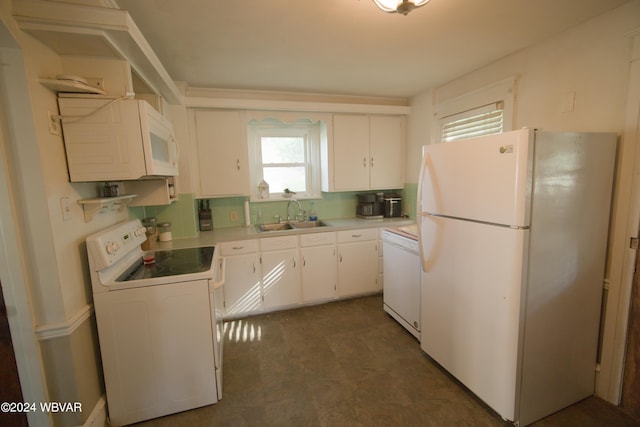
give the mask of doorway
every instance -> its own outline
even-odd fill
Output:
[[[24,402],[23,398],[18,373],[15,355],[9,327],[6,307],[2,291],[2,284],[0,281],[0,364],[3,368],[0,371],[0,398],[0,402]],[[0,425],[22,427],[28,426],[26,413],[8,413],[4,411],[0,413]]]

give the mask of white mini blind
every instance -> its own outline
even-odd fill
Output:
[[[474,137],[499,133],[503,131],[504,109],[502,102],[497,102],[460,113],[448,116],[441,119],[441,142],[449,142]]]

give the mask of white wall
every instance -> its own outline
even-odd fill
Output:
[[[409,122],[407,164],[407,181],[414,184],[418,179],[420,149],[429,139],[434,122],[433,115],[435,105],[509,77],[516,76],[514,128],[527,127],[558,131],[583,131],[614,132],[621,136],[618,155],[618,174],[616,184],[608,271],[610,294],[625,285],[620,279],[622,261],[617,248],[626,244],[624,234],[627,224],[628,200],[633,165],[624,162],[626,153],[633,153],[635,141],[624,141],[625,122],[629,84],[629,75],[632,44],[630,33],[640,25],[640,0],[634,0],[612,11],[540,43],[508,56],[489,65],[417,96],[412,101],[412,112]],[[602,369],[604,380],[616,382],[610,375],[612,360],[603,357]],[[602,396],[616,402],[615,392],[601,391]],[[610,302],[607,310],[618,310],[614,301]],[[605,335],[605,346],[610,340]],[[604,354],[611,349],[604,348]]]

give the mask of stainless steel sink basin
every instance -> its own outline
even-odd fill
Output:
[[[277,231],[290,230],[294,228],[288,223],[275,223],[273,224],[265,224],[256,226],[258,231],[261,232]]]
[[[292,224],[294,228],[298,229],[299,228],[311,228],[327,226],[327,224],[321,221],[306,221],[302,222],[297,222]]]

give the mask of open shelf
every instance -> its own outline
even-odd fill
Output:
[[[68,80],[52,79],[48,79],[40,78],[39,81],[42,84],[56,92],[69,93],[82,93],[106,95],[108,93],[103,90],[78,81]]]
[[[96,214],[112,210],[122,211],[130,203],[133,198],[138,196],[135,194],[127,194],[129,195],[124,195],[112,197],[92,198],[78,200],[78,202],[83,208],[85,221],[87,222],[91,221]]]

